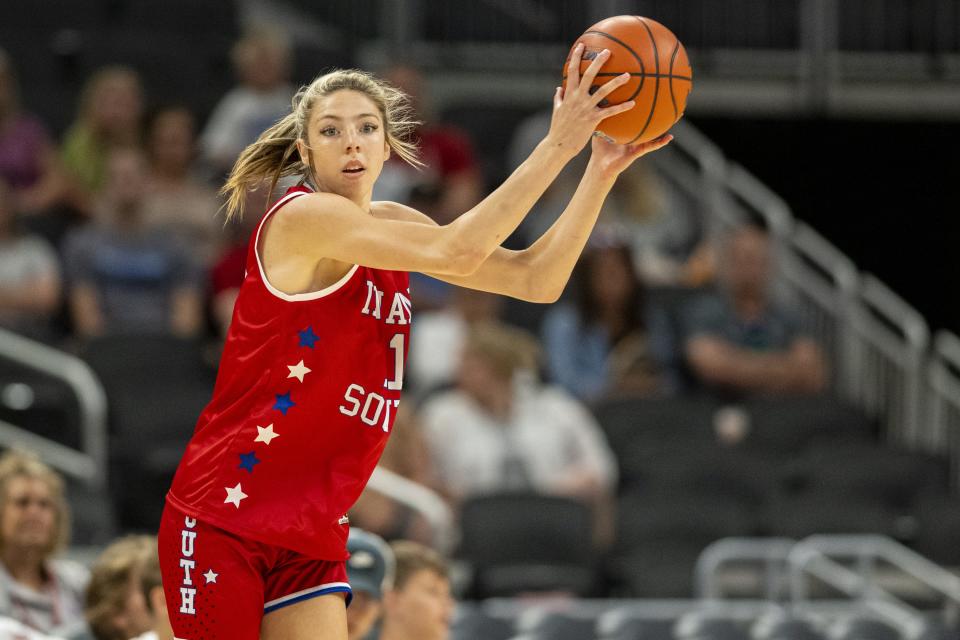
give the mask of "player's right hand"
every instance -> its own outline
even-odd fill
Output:
[[[628,82],[630,77],[628,73],[621,74],[600,86],[594,93],[590,91],[596,77],[604,63],[609,59],[610,51],[605,49],[599,53],[581,77],[580,66],[585,45],[581,43],[574,48],[567,66],[565,86],[557,88],[554,98],[551,125],[546,139],[553,145],[567,152],[572,156],[577,154],[586,144],[599,123],[604,119],[629,110],[634,106],[634,101],[629,101],[612,106],[603,107],[599,105],[611,92]]]

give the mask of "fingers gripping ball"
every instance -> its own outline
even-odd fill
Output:
[[[613,91],[599,106],[608,106],[631,100],[637,102],[633,108],[623,113],[604,119],[596,129],[620,144],[634,144],[653,140],[669,130],[683,115],[688,95],[692,87],[692,70],[684,47],[672,32],[660,23],[645,17],[622,15],[602,20],[591,27],[575,41],[567,58],[568,64],[574,47],[581,42],[585,45],[580,68],[581,75],[604,48],[612,53],[601,69],[590,92],[595,92],[599,86],[625,72],[631,75],[629,82]],[[565,81],[567,64],[564,65]]]

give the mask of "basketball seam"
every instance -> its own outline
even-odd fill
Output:
[[[607,38],[617,43],[629,51],[639,64],[641,69],[641,82],[633,94],[627,98],[624,102],[632,100],[639,94],[643,87],[646,78],[645,66],[642,59],[629,45],[617,38],[604,32],[591,30],[584,33],[584,35],[591,34],[596,34]]]
[[[627,73],[631,76],[640,77],[638,76],[665,78],[671,78],[677,80],[692,81],[692,76],[682,76],[674,74],[631,72],[600,72],[596,74],[597,77],[604,76],[618,76]],[[568,77],[564,73],[563,77],[564,81]]]
[[[645,20],[638,16],[634,16],[645,28],[650,38],[653,48],[656,71],[658,75],[654,90],[654,94],[647,120],[644,126],[638,134],[626,144],[631,144],[641,137],[649,126],[656,108],[657,100],[659,92],[659,75],[660,71],[659,60],[659,53],[656,41],[649,26],[647,24]]]
[[[668,77],[670,78],[668,82],[670,91],[671,100],[673,107],[675,122],[679,116],[673,86],[673,81],[672,72],[675,60],[680,48],[680,43],[678,39],[674,50],[671,56]]]

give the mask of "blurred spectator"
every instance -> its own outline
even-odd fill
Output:
[[[196,154],[195,121],[191,112],[185,107],[174,107],[158,111],[151,120],[148,130],[147,146],[150,171],[144,203],[144,223],[169,233],[189,249],[198,263],[207,266],[212,264],[219,250],[224,234],[222,224],[216,215],[219,205],[216,192],[199,180],[193,170],[193,164]]]
[[[86,593],[86,618],[93,636],[97,640],[173,640],[174,636],[169,622],[161,579],[156,537],[133,534],[113,542],[100,556],[93,567],[89,586]]]
[[[773,301],[771,287],[772,266],[771,243],[766,233],[755,227],[746,226],[736,230],[726,237],[721,248],[720,265],[721,286],[718,294],[703,296],[688,311],[685,352],[690,368],[704,385],[728,392],[747,393],[811,393],[823,390],[827,375],[823,354],[816,342],[802,331],[792,312]]]
[[[85,337],[114,333],[171,333],[182,336],[195,336],[201,325],[201,299],[195,265],[187,251],[166,233],[146,227],[143,219],[144,189],[146,181],[146,166],[142,154],[133,149],[119,149],[111,153],[107,169],[108,173],[98,220],[88,227],[72,232],[65,242],[65,264],[70,284],[69,298],[74,327],[78,335]]]
[[[523,331],[504,326],[487,325],[471,329],[463,350],[457,388],[426,401],[421,411],[424,429],[437,471],[438,486],[456,503],[471,495],[508,491],[536,491],[579,498],[594,505],[605,503],[615,484],[617,472],[613,456],[597,423],[584,406],[559,388],[539,384],[534,377],[538,349],[535,340]]]
[[[289,43],[284,34],[269,29],[261,29],[248,33],[232,49],[232,59],[240,84],[227,93],[216,106],[201,136],[201,143],[204,159],[218,175],[228,173],[240,152],[251,143],[266,129],[290,111],[294,91],[288,80],[292,57]]]
[[[410,508],[375,490],[368,485],[350,512],[351,522],[362,528],[375,533],[389,540],[402,538],[411,539],[426,543],[430,541],[432,532],[428,523],[418,514]],[[405,405],[401,405],[397,411],[392,432],[378,465],[402,477],[425,486],[435,486],[435,480],[429,451],[419,424]]]
[[[347,610],[348,640],[364,640],[381,617],[382,609],[383,591],[393,586],[395,563],[393,551],[379,536],[351,526],[347,545],[350,556],[347,562],[348,579],[352,590],[352,600]]]
[[[441,224],[446,224],[478,203],[483,196],[483,179],[469,135],[457,127],[437,122],[437,116],[433,113],[424,79],[420,71],[413,66],[401,64],[385,70],[382,76],[409,95],[417,117],[425,122],[416,132],[420,149],[420,158],[426,166],[419,170],[411,166],[395,155],[386,163],[374,189],[374,199],[410,203],[415,189],[434,191],[430,204],[421,210]]]
[[[57,255],[45,241],[37,237],[20,233],[14,218],[12,191],[0,177],[0,326],[36,338],[48,338],[50,329],[50,318],[57,308],[60,300],[61,282]]]
[[[480,324],[495,322],[500,318],[503,301],[501,296],[456,286],[451,293],[450,305],[443,309],[421,313],[412,329],[411,343],[408,356],[409,364],[406,373],[412,388],[418,393],[430,392],[454,381],[461,356],[462,346],[470,327]]]
[[[69,543],[70,522],[63,481],[59,475],[34,456],[18,452],[8,452],[0,460],[0,616],[4,616],[43,633],[58,634],[83,622],[82,595],[88,576],[86,569],[72,562],[52,558]]]
[[[451,596],[448,564],[438,553],[413,541],[398,541],[391,545],[396,561],[396,570],[393,587],[385,592],[383,606],[383,620],[378,640],[446,640],[449,636],[450,626],[455,604]]]
[[[574,299],[553,306],[544,318],[543,333],[549,374],[558,384],[583,400],[592,401],[615,394],[647,395],[665,391],[670,387],[662,365],[669,360],[669,343],[661,329],[648,330],[648,326],[663,324],[646,308],[643,285],[633,269],[632,253],[629,247],[598,230],[581,258],[573,280]]]
[[[63,164],[87,198],[98,193],[103,186],[106,178],[108,156],[113,149],[140,144],[143,109],[143,98],[140,78],[133,69],[122,66],[109,66],[98,70],[85,84],[81,97],[77,117],[65,135],[62,150]]]
[[[12,190],[12,209],[19,213],[32,213],[45,211],[59,201],[64,194],[65,185],[63,172],[58,159],[55,146],[45,125],[36,117],[20,110],[17,79],[10,59],[4,51],[0,49],[0,181],[6,181]]]
[[[602,212],[600,223],[619,229],[623,239],[630,245],[636,270],[650,285],[700,287],[713,279],[714,269],[712,251],[693,212],[683,207],[681,200],[652,167],[653,159],[644,158],[632,164],[617,182]]]

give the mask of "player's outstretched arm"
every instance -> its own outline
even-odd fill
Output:
[[[609,107],[598,107],[600,102],[629,79],[628,74],[612,79],[591,95],[590,87],[609,53],[598,55],[581,78],[579,72],[581,47],[571,56],[566,88],[556,90],[550,130],[542,142],[502,185],[473,208],[448,225],[428,228],[407,221],[370,216],[348,200],[331,194],[319,193],[293,199],[272,224],[284,237],[284,247],[307,258],[326,258],[378,268],[428,272],[461,277],[474,272],[515,229],[567,162],[582,149],[601,120],[630,109],[634,103],[628,102]]]
[[[667,134],[651,142],[628,146],[620,145],[595,137],[593,144],[593,154],[578,188],[561,216],[530,248],[520,251],[499,248],[472,274],[460,276],[436,272],[429,273],[442,280],[461,286],[505,295],[532,302],[550,303],[559,298],[588,239],[604,202],[618,175],[636,159],[669,143],[673,136]],[[411,209],[394,203],[374,203],[374,215],[429,225],[435,224],[430,218]]]
[[[667,145],[674,138],[669,134],[665,134],[650,142],[633,145],[620,145],[598,136],[593,138],[591,158],[577,190],[564,211],[554,224],[526,251],[531,287],[548,303],[559,298],[594,227],[603,204],[618,176],[638,158]]]

